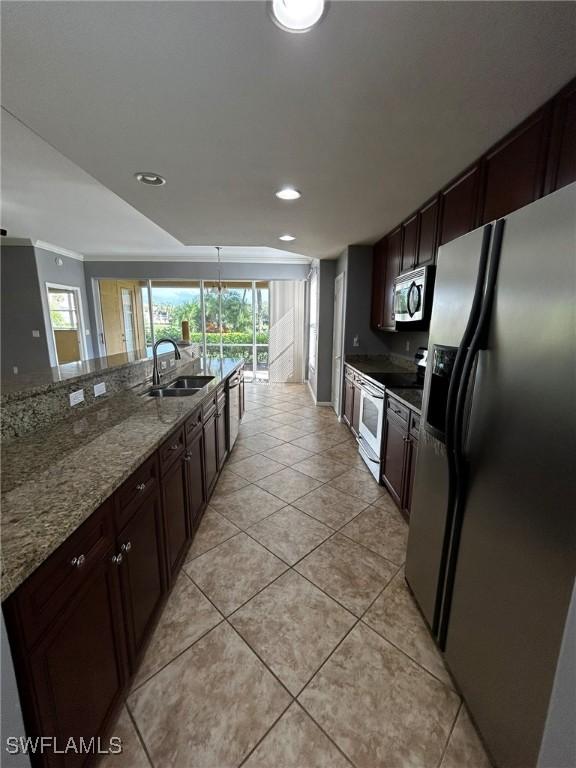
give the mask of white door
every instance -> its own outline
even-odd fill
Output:
[[[340,273],[335,280],[334,306],[333,345],[332,378],[332,405],[337,415],[340,415],[342,367],[343,329],[344,291],[344,273]]]

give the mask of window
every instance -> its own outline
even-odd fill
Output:
[[[76,296],[73,290],[49,288],[48,293],[50,314],[53,330],[78,330],[78,312],[76,304]]]

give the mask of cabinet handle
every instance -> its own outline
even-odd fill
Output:
[[[71,564],[73,567],[80,568],[85,564],[86,559],[84,554],[82,554],[72,559]]]
[[[143,492],[146,488],[146,483],[139,483],[138,485],[137,483],[136,489],[141,492]]]
[[[122,552],[118,554],[113,556],[112,559],[112,563],[118,566],[122,563],[123,559],[123,557]]]
[[[124,552],[128,553],[131,549],[132,546],[130,541],[127,542],[121,545],[121,550]]]
[[[192,457],[191,454],[187,453],[186,453],[184,457],[184,461],[188,462],[190,461]]]
[[[180,446],[179,443],[177,443],[169,446],[169,450],[174,451],[178,450]]]

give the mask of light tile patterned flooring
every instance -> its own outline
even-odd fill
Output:
[[[475,731],[404,582],[403,567],[408,528],[384,489],[378,486],[359,459],[355,441],[329,408],[315,408],[305,386],[248,384],[246,388],[246,414],[235,449],[225,469],[156,630],[114,731],[125,742],[123,754],[103,760],[105,768],[238,768],[489,768],[490,764]]]

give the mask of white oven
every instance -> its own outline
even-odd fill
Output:
[[[372,384],[363,381],[361,385],[361,399],[358,442],[360,455],[379,483],[380,477],[380,469],[382,434],[384,417],[384,391]]]

